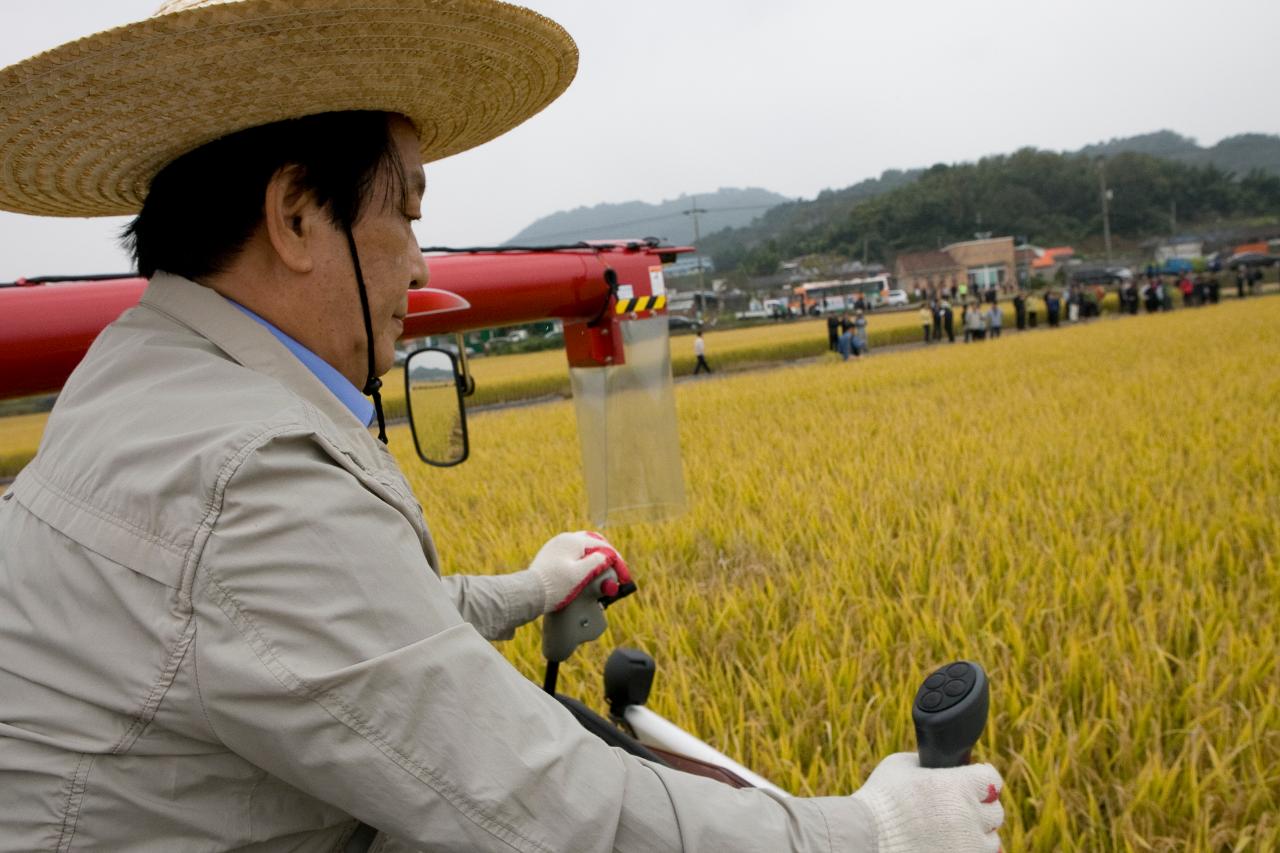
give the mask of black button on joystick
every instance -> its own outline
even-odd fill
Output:
[[[981,666],[970,661],[959,661],[940,668],[929,676],[916,694],[912,714],[916,730],[920,763],[922,767],[935,768],[960,766],[968,763],[971,751],[984,729],[989,709],[989,688],[986,675]]]

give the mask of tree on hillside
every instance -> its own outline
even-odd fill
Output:
[[[939,164],[921,173],[917,180],[863,200],[824,220],[799,213],[805,204],[791,203],[780,214],[790,227],[771,235],[759,227],[720,234],[714,250],[718,270],[726,271],[741,263],[753,275],[774,271],[779,260],[808,254],[835,253],[860,258],[864,240],[871,260],[886,262],[897,252],[934,248],[984,232],[1025,235],[1033,242],[1047,244],[1079,242],[1101,232],[1100,169],[1112,193],[1111,230],[1118,237],[1139,238],[1168,231],[1171,210],[1176,207],[1179,222],[1206,222],[1280,212],[1280,178],[1257,170],[1236,181],[1228,172],[1211,165],[1196,166],[1136,153],[1121,153],[1105,158],[1024,149],[1009,155],[986,157],[976,163],[951,166]],[[744,238],[746,234],[760,235],[757,241]]]

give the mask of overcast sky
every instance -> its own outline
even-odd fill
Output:
[[[1208,145],[1240,132],[1280,133],[1280,1],[1261,0],[1076,0],[1070,3],[1012,0],[860,2],[833,0],[536,0],[528,5],[562,23],[582,52],[578,77],[561,99],[517,130],[479,148],[428,167],[429,194],[418,233],[423,244],[463,246],[502,242],[542,215],[579,206],[634,200],[653,202],[725,187],[759,186],[793,197],[812,197],[824,188],[840,188],[890,168],[962,161],[1027,145],[1062,151],[1108,138],[1169,128]],[[22,276],[124,271],[129,265],[115,238],[125,219],[48,220],[0,212],[0,282]],[[151,14],[160,0],[3,0],[0,4],[0,65],[7,65],[60,43]]]

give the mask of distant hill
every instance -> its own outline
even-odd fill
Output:
[[[836,190],[825,189],[813,200],[788,201],[770,209],[749,225],[720,231],[703,237],[701,251],[715,260],[718,269],[730,269],[738,267],[749,248],[767,242],[780,242],[804,247],[798,254],[821,251],[816,242],[808,237],[821,233],[828,224],[845,218],[857,205],[914,183],[924,173],[922,169],[905,170],[886,170],[879,178],[870,178],[848,187]]]
[[[985,157],[975,163],[938,164],[921,173],[898,173],[906,182],[868,197],[853,198],[844,191],[825,193],[813,201],[792,203],[772,210],[752,226],[713,234],[698,248],[714,260],[717,274],[740,272],[738,278],[771,276],[785,259],[815,256],[890,262],[897,253],[933,248],[985,232],[1016,235],[1039,245],[1078,244],[1102,234],[1097,154],[1057,153],[1026,148],[1012,154]],[[1240,176],[1213,164],[1113,149],[1106,154],[1106,180],[1113,197],[1109,207],[1111,235],[1131,243],[1169,232],[1173,209],[1180,227],[1273,218],[1280,207],[1280,175],[1257,167]],[[1255,155],[1260,147],[1246,146]]]
[[[695,206],[705,212],[699,214],[699,230],[703,236],[718,230],[746,225],[772,207],[788,201],[788,197],[760,188],[722,188],[714,192],[692,196],[684,195],[655,204],[642,202],[606,203],[559,212],[540,218],[507,241],[504,245],[530,245],[575,242],[579,240],[655,236],[673,244],[692,244],[694,236],[692,216],[685,213]]]
[[[722,189],[695,198],[700,213],[701,251],[715,260],[717,270],[745,269],[761,275],[781,259],[814,253],[832,253],[857,259],[866,251],[871,259],[882,260],[902,249],[932,246],[982,230],[1014,229],[1021,235],[1044,240],[1075,240],[1098,229],[1080,220],[1091,212],[1093,179],[1085,177],[1086,165],[1101,155],[1114,161],[1118,179],[1124,176],[1165,211],[1171,202],[1193,222],[1196,209],[1213,216],[1268,210],[1262,199],[1271,197],[1271,182],[1280,176],[1280,136],[1252,133],[1229,137],[1208,148],[1167,129],[1156,132],[1101,142],[1062,154],[1025,149],[1015,154],[987,157],[974,164],[936,165],[928,169],[890,170],[845,188],[824,190],[813,200],[792,200],[764,189]],[[541,218],[507,241],[508,245],[574,242],[583,239],[658,236],[672,243],[693,244],[693,218],[682,213],[694,205],[694,197],[684,196],[657,204],[630,202],[578,208]],[[1151,187],[1133,175],[1143,157],[1200,170],[1196,176],[1183,172],[1169,173],[1155,164],[1144,168],[1179,183],[1194,179],[1220,184],[1229,175],[1237,186],[1212,205],[1168,187]],[[1061,167],[1054,157],[1077,163],[1070,184],[1086,201],[1045,194],[1044,179],[1025,174],[1007,184],[991,172],[1002,172],[1002,164],[1023,165],[1038,156],[1039,165],[1052,171]],[[892,195],[948,205],[946,212],[916,210],[908,220],[858,214],[859,207]],[[1000,183],[1001,202],[992,209],[977,198],[960,198],[957,189],[943,191],[942,185],[976,173],[981,168],[986,193]],[[1143,235],[1158,222],[1151,209],[1133,210],[1118,202],[1112,229],[1118,234]],[[902,193],[928,175],[935,175],[928,190],[908,196]],[[1000,212],[1020,215],[1001,223]],[[972,222],[959,211],[972,211]],[[940,174],[955,169],[950,180]]]
[[[1199,166],[1210,165],[1241,178],[1254,170],[1280,175],[1280,136],[1251,133],[1225,138],[1212,147],[1201,147],[1193,140],[1168,130],[1085,146],[1076,153],[1087,156],[1112,156],[1122,153],[1139,153]]]

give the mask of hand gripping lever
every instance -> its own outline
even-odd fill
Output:
[[[545,616],[543,622],[542,653],[547,662],[547,670],[543,688],[554,696],[559,663],[569,658],[580,644],[599,638],[607,626],[603,608],[634,592],[637,587],[632,583],[619,585],[616,570],[609,568],[594,579],[566,606]]]
[[[939,768],[959,766],[969,763],[971,751],[984,729],[989,710],[989,687],[986,674],[979,664],[967,661],[958,661],[943,666],[928,676],[916,695],[912,710],[912,715],[916,730],[920,767]]]

